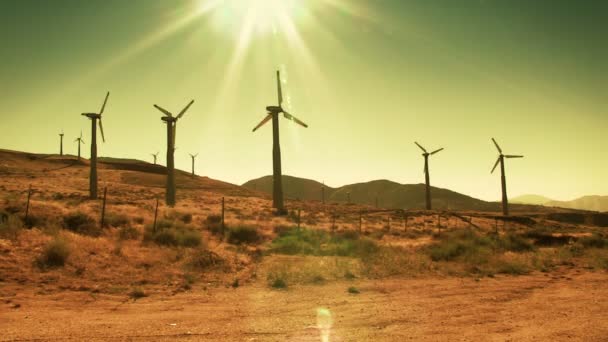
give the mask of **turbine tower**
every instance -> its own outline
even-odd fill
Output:
[[[190,154],[189,154],[192,160],[192,177],[196,176],[195,175],[195,159],[198,155],[198,153],[194,155]]]
[[[422,156],[424,157],[425,163],[424,168],[425,178],[426,188],[425,186],[426,194],[426,210],[431,210],[432,208],[431,201],[430,186],[430,182],[429,167],[428,160],[429,156],[433,155],[443,150],[445,148],[441,148],[429,153],[426,149],[419,144],[420,143],[415,142],[415,143],[423,152]]]
[[[492,174],[500,162],[501,169],[501,177],[502,199],[502,207],[504,216],[508,216],[509,214],[507,193],[506,184],[506,180],[504,162],[504,158],[523,158],[523,155],[504,155],[502,150],[494,138],[492,140],[498,151],[499,155],[497,160],[491,172]]]
[[[105,139],[102,122],[101,118],[105,108],[110,93],[108,91],[99,113],[84,113],[81,115],[88,117],[91,121],[92,125],[91,144],[90,171],[90,199],[97,199],[97,183],[98,179],[97,172],[97,122],[99,119],[99,126],[102,137],[102,140],[105,144]]]
[[[160,118],[167,124],[167,172],[166,195],[166,205],[173,207],[176,202],[175,196],[176,192],[175,185],[174,158],[176,131],[176,126],[177,122],[186,112],[194,102],[193,99],[189,104],[184,107],[180,113],[175,117],[170,112],[155,104],[153,105],[166,116]]]
[[[150,155],[153,156],[154,160],[154,165],[158,164],[157,163],[157,159],[159,152]]]
[[[74,142],[77,142],[78,146],[78,160],[81,160],[81,144],[85,144],[85,143],[82,137],[82,130],[80,136],[81,137],[76,138]]]
[[[289,113],[282,107],[283,99],[280,72],[277,71],[278,106],[267,106],[266,109],[268,113],[266,117],[253,129],[253,132],[272,119],[273,133],[273,207],[277,210],[280,215],[285,213],[283,198],[281,166],[281,158],[279,132],[279,116],[282,112],[286,119],[291,120],[304,127],[308,127],[309,126]]]
[[[62,132],[59,134],[60,138],[60,156],[63,156],[63,142],[64,132],[62,128]]]

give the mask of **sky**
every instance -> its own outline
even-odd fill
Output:
[[[275,71],[281,69],[287,110],[310,126],[306,129],[289,120],[280,119],[283,174],[318,180],[334,187],[377,179],[387,179],[402,183],[423,183],[423,159],[415,141],[430,149],[446,148],[430,158],[431,184],[487,200],[500,199],[500,174],[489,174],[498,154],[490,139],[494,136],[506,153],[526,156],[506,161],[509,197],[533,193],[564,201],[585,195],[608,195],[607,129],[608,125],[608,1],[534,0],[129,0],[0,0],[0,128],[0,148],[41,153],[59,153],[59,132],[66,132],[65,153],[76,154],[77,145],[72,141],[83,132],[85,157],[89,156],[91,124],[81,113],[98,111],[108,90],[111,94],[102,119],[107,142],[99,145],[99,155],[152,161],[151,153],[160,152],[159,162],[165,164],[166,130],[154,103],[176,113],[194,98],[193,106],[178,123],[175,155],[177,168],[190,170],[190,154],[200,153],[196,163],[197,174],[237,184],[272,173],[272,131],[270,123],[252,134],[251,129],[266,116],[265,106],[278,104]]]

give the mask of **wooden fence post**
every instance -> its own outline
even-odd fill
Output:
[[[103,229],[105,221],[105,213],[106,205],[107,191],[107,187],[104,187],[104,194],[102,207],[101,218],[101,228]]]
[[[26,208],[25,217],[26,225],[29,216],[30,198],[31,198],[32,188],[31,184],[29,185],[28,194]]]
[[[156,202],[154,218],[153,228],[153,232],[156,233],[157,223],[158,210],[159,204],[159,200],[157,197]]]
[[[225,229],[225,199],[226,198],[222,197],[221,208],[221,221],[222,233],[224,233]]]

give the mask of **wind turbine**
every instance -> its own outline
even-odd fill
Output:
[[[158,164],[157,163],[157,159],[159,152],[150,155],[153,156],[154,160],[154,165]]]
[[[267,122],[272,119],[273,132],[273,207],[281,214],[285,213],[283,197],[281,166],[280,140],[279,137],[279,114],[283,113],[284,117],[306,128],[309,126],[282,108],[283,100],[280,72],[277,71],[278,106],[267,106],[266,109],[268,113],[266,117],[252,130],[254,132]]]
[[[426,149],[419,144],[420,143],[415,142],[415,143],[423,152],[422,156],[423,156],[425,160],[424,171],[425,175],[426,191],[426,210],[431,210],[432,208],[431,202],[430,185],[430,180],[428,160],[429,156],[433,155],[443,150],[445,148],[441,148],[429,153]]]
[[[160,118],[167,124],[167,172],[166,195],[166,204],[169,206],[174,206],[176,202],[175,196],[176,192],[175,186],[174,157],[176,133],[176,126],[177,122],[186,112],[194,102],[194,99],[187,105],[186,105],[178,115],[174,117],[170,112],[155,104],[153,105],[166,116]]]
[[[62,128],[62,132],[59,134],[60,138],[60,156],[63,156],[63,142],[64,132]]]
[[[195,159],[198,155],[198,153],[194,155],[190,154],[189,154],[192,160],[192,177],[196,176],[195,175]]]
[[[85,144],[84,140],[82,138],[82,130],[80,136],[81,137],[76,138],[74,142],[77,142],[78,144],[78,160],[81,160],[81,144]]]
[[[105,139],[102,122],[101,118],[108,100],[110,94],[108,91],[99,113],[83,113],[82,115],[87,117],[91,120],[92,124],[91,145],[90,170],[90,199],[97,199],[97,181],[98,179],[97,172],[97,122],[99,119],[99,126],[102,137],[102,140],[105,144]]]
[[[504,158],[523,158],[523,155],[504,155],[502,150],[494,138],[492,140],[498,151],[499,155],[497,160],[491,172],[492,174],[500,162],[501,169],[501,176],[502,198],[502,202],[503,216],[509,216],[508,203],[507,193],[506,186],[506,182],[504,162]]]

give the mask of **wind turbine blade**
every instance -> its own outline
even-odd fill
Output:
[[[302,126],[306,128],[309,126],[294,116],[289,113],[285,111],[283,111],[284,115],[285,118],[293,121]]]
[[[254,132],[262,126],[271,119],[273,114],[269,114],[251,131]]]
[[[279,106],[282,106],[283,101],[282,88],[280,75],[280,71],[277,70],[277,80],[278,96]]]
[[[108,91],[102,106],[99,114],[101,115],[104,112],[107,101],[110,94],[110,92]]]
[[[194,100],[190,100],[192,101],[178,114],[177,119],[180,119],[186,112],[189,108],[194,102]]]
[[[497,158],[499,159],[497,159],[495,164],[494,165],[494,166],[491,171],[492,174],[498,165],[500,161],[500,157]]]
[[[502,150],[498,144],[497,143],[495,139],[493,137],[492,140],[499,152],[500,153],[502,154]]]
[[[433,155],[445,149],[443,148],[439,148],[441,149],[438,149],[430,153],[430,155]]]
[[[522,158],[525,156],[521,155],[505,155],[506,158]]]
[[[195,158],[200,154],[198,153],[194,155]]]
[[[80,141],[82,144],[86,144],[86,142],[82,139],[80,139]]]
[[[418,143],[416,142],[414,143],[422,150],[426,153],[427,153],[427,150]]]
[[[156,108],[167,116],[170,117],[172,117],[172,114],[170,112],[163,108],[155,104],[154,105],[155,109]]]
[[[99,119],[99,125],[102,137],[102,140],[105,144],[105,139],[103,127],[101,117]]]

